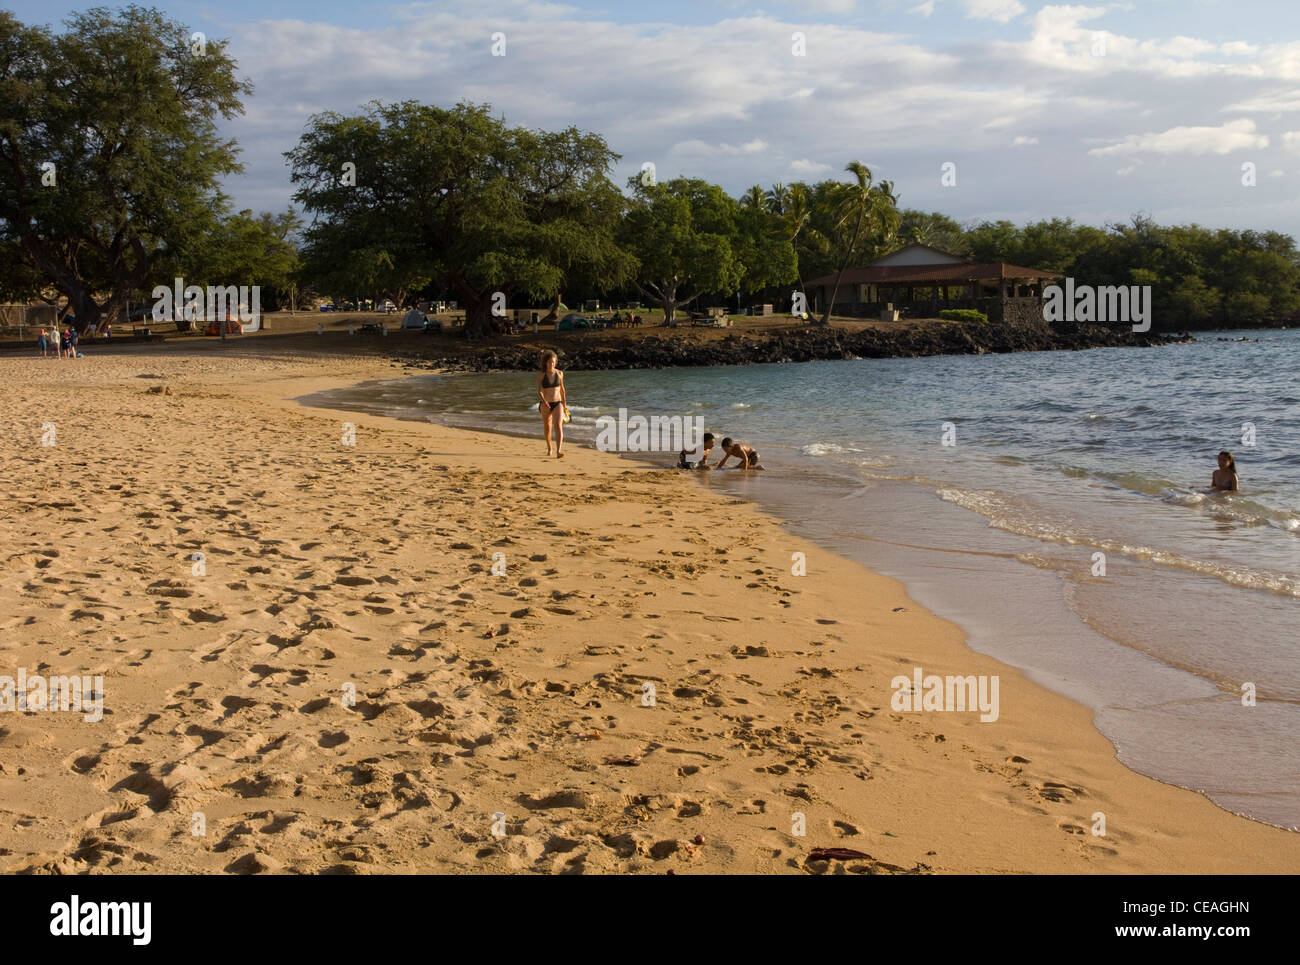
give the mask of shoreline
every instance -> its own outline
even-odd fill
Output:
[[[30,503],[41,479],[58,490],[85,478],[75,463],[89,459],[103,486],[85,490],[86,510],[59,516],[59,554],[38,565],[56,524],[8,518],[0,525],[7,551],[29,580],[8,590],[6,650],[32,668],[51,657],[39,638],[65,638],[90,669],[105,666],[109,733],[91,739],[63,719],[43,733],[6,718],[0,747],[25,770],[2,772],[9,815],[42,814],[38,800],[59,799],[56,813],[0,835],[8,870],[180,871],[577,871],[1154,872],[1288,872],[1300,867],[1300,838],[1221,810],[1202,796],[1126,770],[1086,709],[967,647],[961,630],[912,603],[901,584],[790,535],[775,518],[667,472],[633,469],[576,448],[558,465],[500,447],[500,436],[367,415],[355,417],[359,445],[345,454],[335,444],[341,413],[291,401],[314,390],[403,374],[391,363],[313,360],[205,359],[142,355],[86,360],[116,373],[77,372],[87,397],[126,410],[121,440],[89,450],[95,420],[74,413],[60,423],[62,455],[18,447],[10,497]],[[890,711],[889,678],[911,670],[1000,676],[1003,711],[995,724],[959,713],[899,714]],[[19,396],[9,414],[49,411],[73,380],[42,379],[2,361]],[[187,578],[189,543],[206,540],[219,581]],[[849,846],[876,856],[830,866],[804,860],[810,849]],[[357,707],[318,702],[345,677],[356,681]],[[206,840],[188,842],[184,820],[202,808],[216,829]],[[130,373],[162,371],[175,395],[148,394]],[[722,524],[742,534],[724,554],[699,535]],[[494,544],[519,568],[500,585],[489,578]],[[113,552],[128,558],[92,583],[78,573]],[[34,579],[42,569],[76,600],[62,604]],[[659,681],[657,709],[641,706],[642,684]],[[789,575],[791,552],[806,553],[809,577]],[[225,455],[237,455],[228,484],[213,487]],[[110,477],[129,478],[130,501],[108,491]],[[1106,837],[1087,831],[1096,811],[1107,814]],[[793,812],[807,817],[807,837],[790,834]],[[490,833],[493,812],[505,813],[506,837]],[[157,582],[193,598],[144,593]]]
[[[928,483],[913,491],[914,480],[829,475],[787,458],[776,472],[750,478],[734,473],[694,475],[691,480],[714,498],[742,498],[779,523],[792,539],[811,539],[823,548],[874,572],[898,579],[908,594],[960,628],[968,648],[1015,667],[1055,693],[1090,708],[1094,728],[1110,742],[1118,757],[1135,773],[1206,796],[1225,812],[1294,832],[1290,817],[1260,795],[1269,792],[1228,785],[1193,764],[1183,746],[1192,735],[1184,731],[1157,739],[1158,728],[1144,731],[1118,719],[1145,706],[1171,706],[1216,694],[1211,682],[1187,668],[1163,664],[1141,649],[1105,633],[1066,600],[1064,577],[1041,565],[1022,570],[1021,554],[1036,552],[1033,544],[1017,546],[1017,533],[997,532],[984,536],[985,519],[942,500],[927,510],[917,500],[934,499]],[[392,382],[381,380],[350,388],[372,387],[369,395],[346,391],[332,402],[338,411],[362,412],[489,433],[511,440],[536,440],[536,427],[523,433],[517,425],[477,426],[429,414],[434,410],[409,408],[417,394],[444,401],[449,395],[435,388],[390,392],[383,387],[425,377],[440,383],[440,376],[421,372]],[[886,489],[903,501],[905,525],[890,527],[890,534],[867,535],[852,524],[840,529],[815,521],[836,516],[844,499],[870,499],[874,507]],[[948,569],[955,559],[977,560],[999,574],[985,590],[969,584],[962,568]],[[672,463],[671,453],[611,453],[644,469],[665,470]],[[1039,626],[1050,611],[1055,643],[1045,651],[1036,645]],[[592,448],[590,425],[576,444]],[[945,543],[943,534],[951,530],[969,534]],[[1092,672],[1092,661],[1111,667],[1109,672]],[[774,453],[760,439],[759,444],[770,460]],[[472,373],[444,373],[449,381]],[[1116,691],[1113,684],[1120,679],[1132,681]],[[782,449],[800,445],[787,439]],[[865,496],[864,485],[878,495]]]
[[[1296,829],[1274,824],[1214,802],[1203,792],[1153,775],[1128,765],[1122,765],[1129,773],[1174,789],[1197,795],[1209,801],[1224,814],[1286,833],[1294,833]],[[965,647],[972,653],[978,653],[1017,673],[1035,676],[1041,672],[1006,662],[1006,657],[994,654],[986,649],[975,650],[971,645],[970,636],[973,631],[962,628],[955,618],[939,616],[935,610],[931,609],[926,612],[936,619],[950,624],[962,635]],[[760,498],[742,495],[760,513],[774,522],[793,539],[804,539],[796,534],[799,524],[781,515],[778,509],[763,504]],[[906,577],[900,576],[887,576],[826,546],[825,542],[818,542],[819,546],[849,566],[858,566],[875,576],[896,583],[909,601],[914,602]],[[1034,680],[1036,685],[1094,715],[1100,712],[1100,708],[1090,706],[1080,697],[1069,693],[1070,687]],[[609,454],[647,470],[664,471],[663,461],[652,457],[670,455],[665,453],[644,454],[617,452]],[[532,439],[531,435],[505,430],[480,430],[438,422],[433,423],[456,431],[475,432],[485,431],[492,435],[512,439]],[[737,497],[737,491],[726,489],[714,489],[704,485],[706,481],[695,474],[684,474],[689,476],[699,489],[713,498]],[[1121,761],[1124,752],[1100,728],[1094,716],[1090,727],[1111,745],[1116,761]],[[460,369],[415,373],[421,375],[467,376],[480,373]],[[328,411],[349,411],[325,406],[313,406]],[[1145,654],[1135,654],[1136,659],[1145,659]],[[1087,624],[1080,620],[1080,629],[1087,628]],[[1051,672],[1042,675],[1052,679]],[[393,416],[403,423],[408,420]],[[303,398],[294,400],[306,404]],[[404,378],[414,377],[409,372]]]

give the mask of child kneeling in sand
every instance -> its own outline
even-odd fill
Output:
[[[708,469],[707,461],[714,444],[715,436],[711,433],[703,434],[701,458],[693,467],[687,459],[688,455],[693,455],[697,452],[696,448],[680,450],[678,468],[685,469],[695,468],[700,469]]]
[[[729,437],[722,440],[721,447],[724,453],[723,458],[716,464],[715,469],[721,469],[730,458],[736,458],[740,463],[741,470],[751,469],[763,470],[766,468],[759,464],[759,453],[751,447],[735,441]]]

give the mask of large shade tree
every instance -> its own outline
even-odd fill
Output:
[[[372,102],[360,115],[321,114],[313,117],[296,147],[287,153],[298,200],[315,220],[305,231],[304,259],[309,273],[337,271],[347,250],[365,252],[365,263],[380,276],[415,283],[424,277],[465,305],[467,335],[491,332],[496,295],[553,296],[574,279],[612,287],[623,281],[632,263],[614,242],[614,231],[624,199],[607,175],[617,157],[601,137],[572,128],[551,132],[509,127],[485,105],[460,104],[450,110],[408,101],[391,104]]]
[[[718,186],[699,179],[679,178],[646,186],[634,177],[629,182],[635,196],[622,222],[620,238],[639,261],[634,283],[642,295],[663,309],[666,324],[673,325],[676,313],[702,294],[735,292],[747,271],[737,249],[741,242],[739,223],[740,204]]]
[[[169,247],[180,247],[225,209],[217,179],[239,170],[233,142],[218,137],[217,120],[237,116],[251,87],[239,78],[224,41],[195,39],[189,29],[158,11],[130,5],[116,12],[96,7],[69,17],[63,34],[24,24],[0,10],[0,244],[12,244],[24,263],[67,298],[81,330],[105,316],[116,318],[134,291],[146,285],[153,261]]]

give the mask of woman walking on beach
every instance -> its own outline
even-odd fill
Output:
[[[538,377],[537,387],[540,398],[539,409],[542,418],[548,457],[552,452],[552,429],[555,436],[555,456],[562,459],[563,429],[563,417],[567,404],[563,373],[556,368],[557,358],[556,353],[548,350],[541,355],[541,370]]]

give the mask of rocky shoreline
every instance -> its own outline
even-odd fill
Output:
[[[427,351],[396,353],[399,361],[415,367],[455,371],[519,371],[536,369],[539,351],[556,348],[562,367],[575,370],[595,370],[730,365],[831,360],[1086,349],[1102,347],[1150,347],[1191,340],[1191,336],[1133,332],[1083,324],[1067,330],[991,324],[979,326],[952,324],[913,326],[897,330],[867,329],[851,331],[834,327],[797,329],[772,333],[736,334],[710,341],[699,341],[680,334],[642,336],[618,345],[583,344],[583,333],[575,333],[557,343],[553,339],[543,344],[535,338],[473,347],[461,344],[453,355],[432,344]]]

